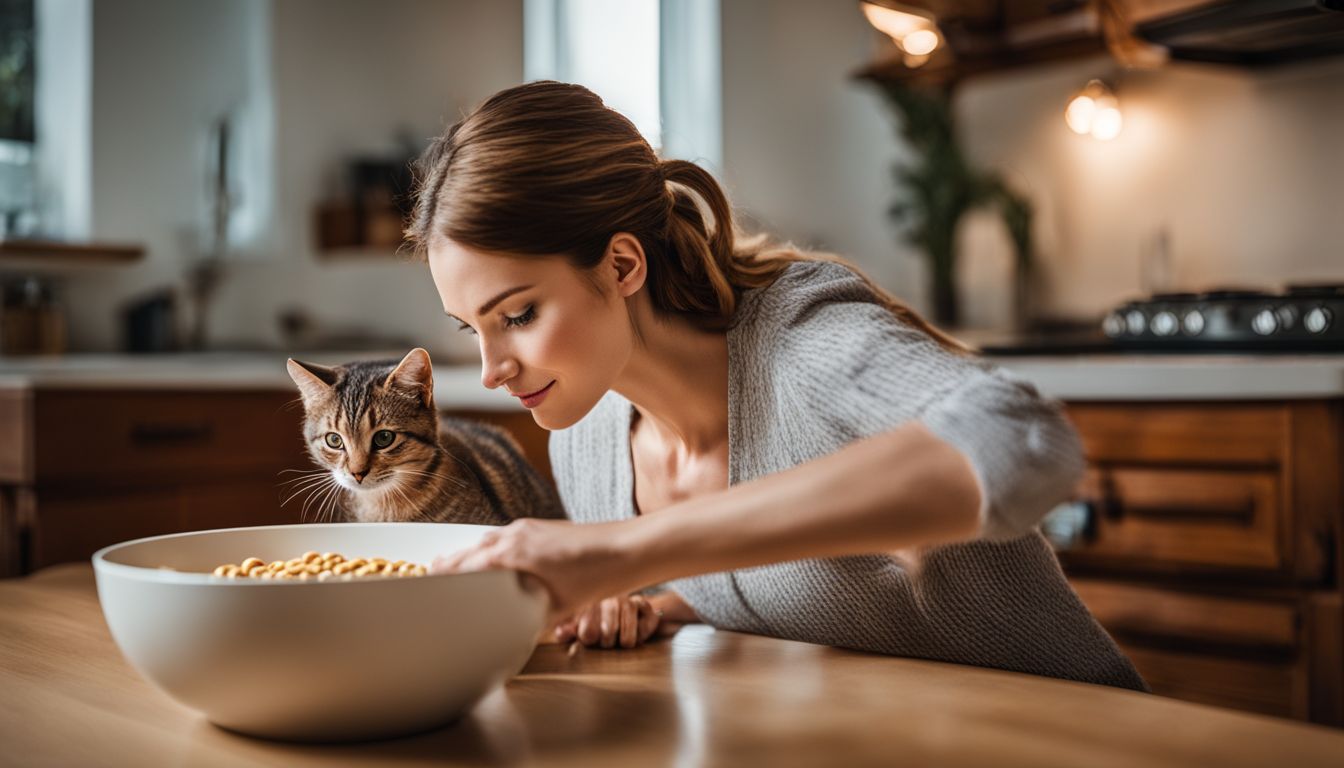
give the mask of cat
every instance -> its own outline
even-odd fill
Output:
[[[289,498],[305,494],[305,509],[316,500],[317,517],[364,522],[435,522],[504,525],[519,517],[564,518],[557,491],[530,466],[513,437],[497,427],[461,418],[441,417],[434,406],[432,366],[428,352],[416,347],[400,361],[373,361],[326,367],[289,359],[286,366],[300,393],[306,414],[303,435],[308,452],[320,470],[302,471]]]

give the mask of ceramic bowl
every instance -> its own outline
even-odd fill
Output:
[[[357,740],[403,735],[444,725],[463,715],[488,692],[518,672],[528,660],[544,620],[547,599],[540,591],[524,588],[515,572],[503,571],[344,581],[231,580],[210,575],[216,566],[254,556],[267,561],[297,557],[307,551],[337,552],[347,557],[381,557],[429,564],[436,556],[473,544],[490,527],[423,523],[346,523],[237,528],[152,537],[106,547],[93,556],[99,598],[113,638],[135,669],[170,695],[224,728],[262,737],[302,741]]]

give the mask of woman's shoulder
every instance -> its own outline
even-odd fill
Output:
[[[831,301],[878,301],[877,293],[867,281],[853,268],[845,263],[825,260],[806,260],[790,263],[770,285],[751,291],[746,300],[754,303],[781,304],[806,304]]]
[[[787,345],[813,337],[828,344],[843,343],[848,340],[860,345],[865,335],[878,331],[904,336],[910,329],[892,314],[882,296],[866,278],[845,263],[817,260],[796,262],[789,265],[771,285],[745,293],[732,331],[739,340],[749,340],[753,347]]]

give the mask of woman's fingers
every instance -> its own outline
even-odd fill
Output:
[[[632,648],[639,644],[640,640],[638,633],[638,605],[636,601],[637,595],[619,601],[619,622],[618,643],[623,648]]]
[[[577,637],[584,646],[595,646],[600,640],[599,617],[597,604],[583,609],[580,613],[577,628]]]
[[[620,598],[606,598],[600,602],[601,647],[609,649],[615,647],[620,626]]]
[[[566,643],[575,639],[578,633],[577,626],[577,621],[574,619],[569,619],[556,624],[553,630],[556,641],[562,643]]]
[[[642,596],[635,596],[637,600],[636,604],[637,610],[637,630],[638,642],[642,644],[650,638],[658,629],[661,617],[658,611]]]

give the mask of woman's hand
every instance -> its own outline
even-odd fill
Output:
[[[699,621],[692,609],[674,591],[667,590],[651,596],[636,594],[620,597],[607,598],[582,610],[574,616],[556,625],[554,629],[555,641],[561,643],[576,641],[586,646],[633,648],[654,637],[664,638],[673,636],[684,624]]]
[[[576,640],[585,646],[608,648],[633,648],[644,643],[658,630],[663,615],[643,595],[634,594],[626,596],[606,598],[581,610],[570,618],[557,624],[554,630],[556,642],[563,643]]]
[[[564,521],[525,518],[485,533],[475,546],[436,559],[430,567],[432,574],[500,569],[512,569],[531,575],[543,583],[551,599],[549,621],[553,623],[573,616],[581,609],[613,595],[627,594],[654,581],[645,577],[641,556],[623,541],[626,521],[579,525]]]

